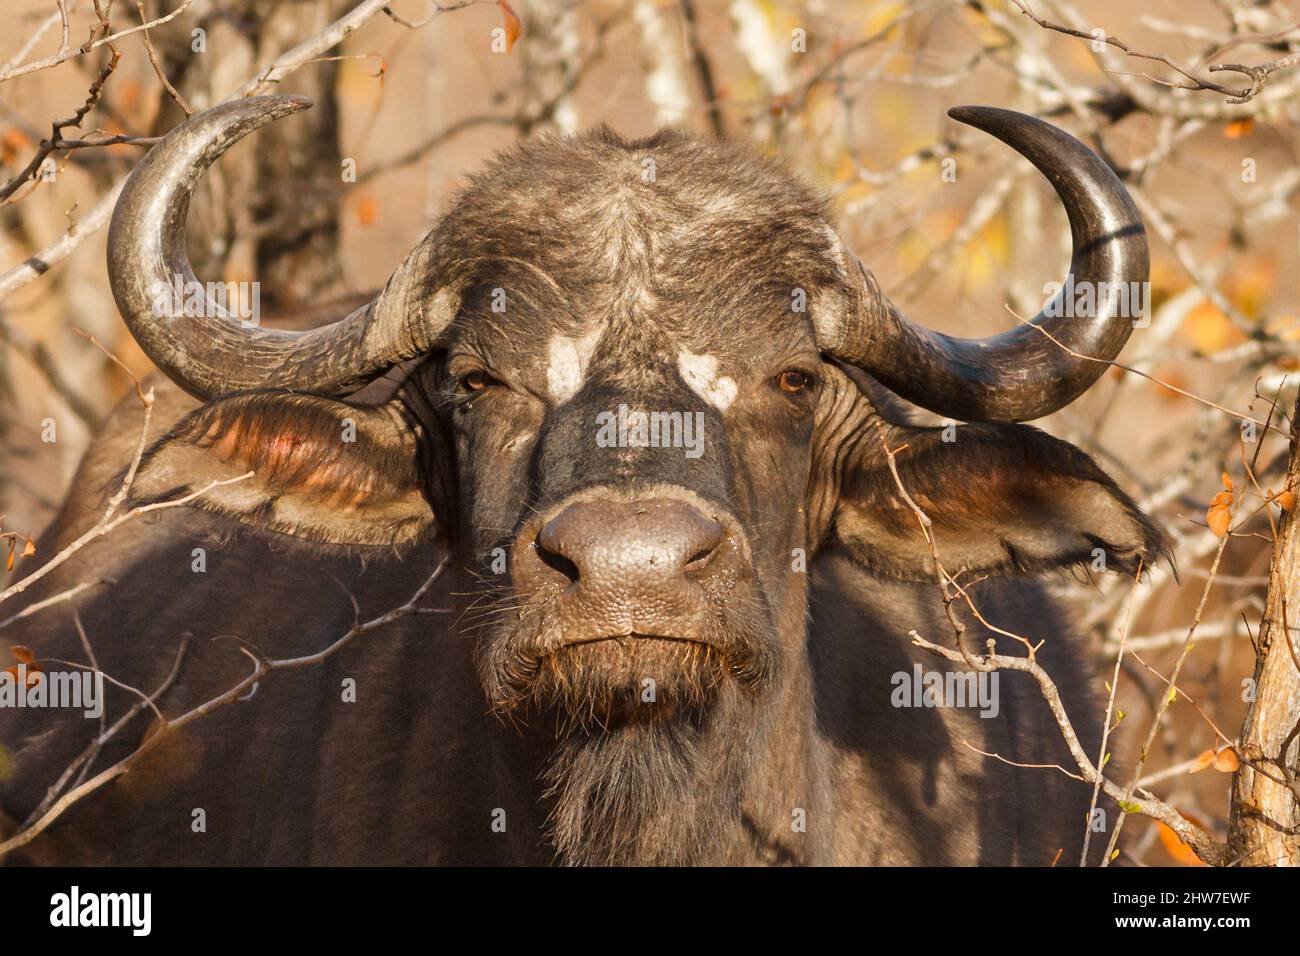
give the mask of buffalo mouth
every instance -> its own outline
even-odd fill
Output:
[[[605,729],[630,723],[652,723],[705,713],[724,685],[733,683],[751,695],[760,691],[770,678],[776,663],[775,639],[758,615],[728,615],[728,620],[694,633],[589,633],[546,626],[531,634],[526,626],[531,616],[525,613],[515,627],[487,638],[487,653],[480,658],[480,669],[494,712],[513,716],[552,711],[588,729]]]
[[[661,642],[669,644],[690,645],[706,648],[714,648],[713,644],[704,637],[685,635],[631,632],[626,634],[603,634],[587,637],[576,637],[564,640],[550,655],[557,654],[572,650],[610,642],[625,648],[633,647],[635,642]]]

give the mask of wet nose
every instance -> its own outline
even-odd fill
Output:
[[[592,596],[604,591],[643,602],[671,596],[672,591],[688,584],[694,573],[703,569],[724,538],[724,525],[684,502],[663,498],[626,502],[591,500],[575,502],[564,509],[544,526],[537,537],[538,556],[553,569],[567,576],[579,590]]]

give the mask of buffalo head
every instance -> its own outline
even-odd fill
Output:
[[[639,731],[683,751],[706,724],[742,729],[807,709],[807,568],[822,553],[836,549],[880,577],[933,580],[935,552],[946,569],[982,575],[1030,572],[1104,560],[1109,570],[1130,571],[1162,549],[1160,534],[1085,453],[1023,424],[1075,400],[1125,345],[1133,320],[1100,297],[1089,315],[1049,307],[1032,322],[986,340],[951,339],[907,320],[834,233],[821,199],[745,149],[670,132],[631,142],[605,131],[574,139],[536,138],[498,157],[409,255],[370,304],[334,324],[303,333],[248,327],[210,301],[199,311],[158,308],[157,286],[194,281],[183,244],[189,195],[205,167],[245,133],[308,104],[279,95],[231,102],[196,117],[158,143],[125,187],[109,233],[110,277],[119,308],[137,340],[162,371],[205,403],[147,452],[134,485],[137,501],[198,491],[197,504],[253,527],[335,548],[400,548],[441,535],[480,584],[465,614],[486,706],[517,715],[559,714],[564,733],[606,741],[605,768],[645,763],[644,752],[607,743]],[[998,137],[1035,164],[1057,189],[1073,228],[1073,286],[1128,287],[1147,279],[1145,232],[1125,191],[1108,167],[1083,145],[1045,122],[1001,109],[961,108],[951,115]],[[894,412],[889,392],[965,424],[953,429],[914,427]],[[929,517],[934,553],[899,485]],[[575,756],[554,781],[561,789],[582,776]],[[251,472],[251,480],[210,487],[212,480]]]

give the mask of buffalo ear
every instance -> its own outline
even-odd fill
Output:
[[[433,528],[435,515],[428,497],[416,426],[409,422],[400,403],[359,408],[317,397],[276,391],[256,391],[212,401],[185,417],[144,453],[128,499],[135,506],[194,495],[194,505],[236,519],[248,527],[279,532],[322,544],[399,546],[420,539]]]
[[[933,557],[917,517],[900,492],[899,483],[930,520],[939,560],[950,575],[963,570],[978,574],[1026,573],[1076,566],[1129,573],[1169,555],[1164,535],[1123,491],[1081,450],[1029,426],[1006,424],[971,424],[934,428],[889,425],[881,435],[895,453],[898,481],[891,472],[881,443],[872,436],[844,466],[832,532],[858,560],[880,575],[919,580],[934,580]]]

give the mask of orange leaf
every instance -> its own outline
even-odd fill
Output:
[[[498,5],[502,12],[507,44],[506,53],[511,52],[515,43],[521,36],[523,32],[522,22],[507,0],[498,0]]]
[[[1223,132],[1224,138],[1235,139],[1240,139],[1252,132],[1255,124],[1253,117],[1247,117],[1234,120],[1225,125]]]
[[[31,663],[26,665],[26,677],[25,682],[26,686],[30,687],[40,683],[43,678],[43,668],[36,664]],[[6,673],[12,676],[15,681],[19,678],[19,670],[22,665],[11,665],[5,668],[0,669],[0,673]]]
[[[1228,508],[1220,503],[1212,506],[1207,510],[1206,517],[1207,524],[1212,533],[1218,537],[1222,537],[1226,535],[1229,529],[1231,516]]]
[[[0,134],[0,159],[7,163],[12,161],[30,145],[31,141],[25,133],[16,127],[10,127]]]
[[[1207,864],[1198,857],[1189,846],[1183,843],[1172,829],[1162,822],[1157,822],[1158,835],[1162,846],[1169,855],[1177,862],[1185,866],[1206,866]],[[1204,829],[1204,825],[1195,816],[1179,810],[1181,816]]]
[[[1215,763],[1216,754],[1213,749],[1208,749],[1197,756],[1188,771],[1189,774],[1203,771]]]
[[[35,659],[34,652],[28,647],[21,645],[12,645],[10,651],[15,660],[23,664],[31,664]]]
[[[376,202],[372,197],[366,196],[359,200],[357,206],[357,215],[359,223],[363,228],[368,228],[374,225],[378,219],[378,207]]]
[[[1293,492],[1289,490],[1285,490],[1275,495],[1273,500],[1279,505],[1284,512],[1291,512],[1295,505],[1295,496]]]
[[[1239,766],[1238,756],[1232,747],[1226,747],[1215,756],[1214,767],[1217,771],[1227,773],[1235,772]]]
[[[1224,487],[1229,494],[1233,493],[1234,487],[1232,480],[1226,471],[1221,473],[1221,477]]]
[[[25,545],[21,555],[23,557],[28,557],[36,553],[36,547],[33,540],[29,534],[27,537]]]

